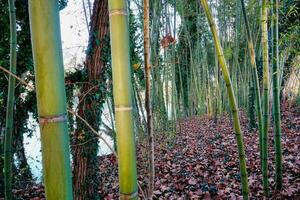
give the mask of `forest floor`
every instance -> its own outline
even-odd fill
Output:
[[[180,121],[177,126],[178,132],[171,137],[166,137],[163,133],[156,134],[155,143],[155,169],[156,173],[155,182],[154,199],[172,199],[176,200],[185,199],[241,199],[239,167],[237,149],[235,138],[232,128],[232,123],[229,115],[224,115],[217,119],[209,117],[193,117]],[[274,153],[273,128],[271,124],[269,135],[269,180],[271,191],[271,195],[270,199],[300,199],[300,107],[289,107],[287,103],[282,106],[282,131],[283,161],[283,190],[280,192],[275,192],[274,171]],[[258,135],[257,130],[248,131],[248,122],[245,114],[241,111],[241,123],[244,134],[244,138],[247,161],[248,173],[251,195],[251,199],[262,199],[263,190],[262,190],[258,143]],[[116,158],[112,155],[100,157],[100,178],[102,183],[99,192],[106,199],[119,199],[118,194],[118,188],[117,163]],[[139,183],[144,190],[147,182],[146,175],[147,166],[144,164],[146,155],[145,147],[138,146],[138,177]],[[17,199],[43,199],[43,188],[39,185],[26,189],[29,191],[21,190],[15,190],[14,192]],[[141,192],[139,192],[140,198],[143,198]]]

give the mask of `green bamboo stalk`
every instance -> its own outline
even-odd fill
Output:
[[[4,153],[4,172],[5,182],[4,180],[5,186],[5,199],[10,200],[12,199],[12,161],[13,163],[12,154],[12,141],[13,123],[14,119],[13,118],[14,112],[15,96],[14,98],[15,90],[15,79],[13,76],[9,75],[8,95],[7,100],[6,121],[5,130]],[[14,0],[8,0],[9,7],[10,27],[10,71],[15,74],[16,72],[17,53],[16,49],[17,45],[16,22],[16,17]]]
[[[214,56],[215,62],[214,68],[215,72],[216,91],[217,110],[218,111],[217,114],[221,114],[223,112],[222,105],[222,84],[220,84],[219,77],[219,71],[218,60],[217,56]],[[208,63],[208,57],[206,53],[206,63]],[[208,71],[208,64],[206,64],[206,68]],[[216,52],[213,54],[216,55]]]
[[[230,106],[233,118],[234,127],[236,138],[238,149],[240,165],[240,169],[242,186],[242,190],[243,198],[245,199],[249,199],[249,193],[248,178],[246,166],[246,159],[243,140],[243,136],[240,125],[238,110],[233,89],[232,86],[230,77],[228,69],[224,55],[217,32],[216,26],[206,0],[200,0],[208,20],[209,25],[212,32],[216,50],[218,55],[218,60],[222,69],[223,75],[225,82],[228,94]]]
[[[277,0],[273,0],[273,14],[275,14],[275,17],[273,18],[274,22],[273,31],[273,60],[272,58],[273,66],[273,75],[272,73],[273,81],[273,98],[274,102],[273,105],[274,125],[274,129],[275,135],[274,133],[275,151],[275,171],[276,169],[275,177],[276,189],[279,190],[282,188],[282,157],[281,136],[281,128],[280,107],[280,95],[279,76],[280,70],[278,66],[279,66],[279,62],[278,33],[278,11],[279,1]]]
[[[69,142],[67,122],[66,97],[65,90],[63,62],[60,31],[60,25],[58,4],[57,0],[42,1],[38,0],[29,0],[29,9],[31,36],[35,71],[36,80],[37,102],[40,127],[41,134],[43,167],[46,198],[50,200],[64,199],[68,200],[72,200],[72,187],[70,161]]]
[[[262,148],[262,165],[263,183],[264,195],[267,196],[269,195],[268,182],[268,140],[269,118],[269,66],[268,45],[268,40],[267,13],[268,15],[267,4],[268,0],[262,0],[262,14],[261,18],[262,36],[262,48],[263,70],[263,86],[264,90],[263,103],[263,117]]]
[[[143,2],[144,18],[143,23],[144,21],[144,54],[145,76],[146,82],[145,99],[145,103],[147,115],[147,123],[148,143],[149,147],[148,151],[149,167],[148,171],[149,175],[148,196],[149,200],[153,198],[154,183],[155,172],[154,161],[154,146],[153,137],[154,139],[153,132],[152,116],[151,95],[151,73],[150,52],[150,40],[149,19],[149,0],[144,0]],[[167,99],[167,104],[166,108],[168,108],[168,101]]]
[[[241,72],[242,65],[243,64],[239,65],[239,59],[238,61],[239,53],[239,49],[240,51],[239,44],[240,39],[239,34],[240,33],[241,35],[241,24],[240,7],[237,1],[236,6],[236,11],[235,26],[234,30],[235,30],[234,36],[235,34],[234,47],[230,47],[233,49],[232,62],[231,67],[232,65],[232,79],[234,87],[234,90],[237,95],[237,106],[242,105],[242,99],[243,95],[242,94],[244,91],[241,83],[243,79],[242,77],[243,73],[238,73]],[[229,64],[230,66],[230,61]]]
[[[241,0],[242,11],[245,23],[246,32],[247,38],[248,46],[250,57],[250,61],[252,68],[252,73],[253,85],[255,93],[256,101],[256,109],[258,122],[259,136],[260,160],[261,159],[262,161],[262,126],[263,122],[262,119],[263,119],[261,107],[261,99],[259,83],[257,68],[255,56],[255,52],[253,42],[251,33],[246,12],[244,0]]]
[[[137,199],[138,195],[137,184],[136,155],[133,124],[132,105],[132,91],[130,67],[129,48],[129,43],[128,22],[126,2],[125,0],[109,0],[110,26],[111,50],[113,77],[113,88],[115,108],[116,129],[117,135],[118,157],[119,173],[120,195],[120,199]]]
[[[169,103],[169,91],[168,86],[169,88],[168,81],[168,77],[169,79],[168,72],[169,65],[168,63],[168,59],[169,57],[166,49],[164,49],[163,58],[163,62],[165,63],[164,65],[162,77],[162,84],[164,87],[162,88],[163,92],[163,97],[164,95],[165,100],[166,114],[168,117],[169,109],[168,107]]]
[[[172,112],[173,130],[175,133],[176,129],[176,124],[177,114],[179,110],[179,106],[177,106],[178,104],[176,94],[176,81],[175,76],[176,70],[175,72],[176,64],[176,50],[175,45],[172,45],[172,50],[171,57],[174,58],[174,61],[172,65],[172,79],[171,83],[172,87]],[[176,32],[176,11],[176,0],[174,2],[173,15],[174,13],[173,24],[173,34],[175,38]]]

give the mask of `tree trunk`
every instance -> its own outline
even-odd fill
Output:
[[[104,47],[109,46],[108,40],[109,36],[108,5],[107,0],[95,0],[90,25],[90,34],[88,47],[85,64],[84,64],[88,79],[88,83],[84,84],[80,90],[78,109],[78,115],[87,120],[96,131],[99,131],[99,127],[101,122],[101,117],[107,91],[106,82],[108,77],[104,75],[105,71],[108,68],[105,56]],[[77,126],[72,137],[73,172],[73,192],[75,200],[96,199],[98,198],[99,177],[98,160],[97,156],[98,148],[98,138],[83,124],[81,120],[77,120],[76,126]]]

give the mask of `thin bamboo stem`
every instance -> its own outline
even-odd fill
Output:
[[[146,81],[145,98],[145,103],[147,115],[147,123],[148,143],[149,147],[148,152],[149,165],[148,174],[149,172],[148,198],[151,199],[153,198],[154,182],[155,173],[154,162],[154,144],[153,137],[154,139],[153,130],[152,118],[151,87],[151,73],[150,52],[150,41],[149,20],[149,0],[144,0],[143,3],[144,3],[143,7],[144,13],[144,21],[143,19],[144,25],[144,54],[145,76]]]
[[[268,0],[262,0],[262,13],[261,17],[262,37],[262,47],[263,69],[263,86],[264,90],[263,103],[263,117],[262,148],[262,165],[263,183],[264,195],[267,196],[269,195],[268,180],[268,140],[269,118],[269,65],[268,44],[268,36],[267,17],[268,11],[267,6]]]
[[[229,99],[230,106],[233,118],[234,127],[239,154],[240,168],[242,186],[242,190],[243,198],[245,199],[249,199],[249,193],[248,178],[246,166],[246,159],[243,140],[243,135],[241,129],[238,111],[238,109],[235,98],[234,92],[232,86],[230,77],[228,69],[224,55],[217,32],[216,26],[213,19],[211,12],[208,6],[207,0],[200,0],[204,10],[207,17],[208,22],[212,32],[216,50],[218,55],[218,60],[222,69],[223,75],[227,90]]]
[[[252,68],[252,72],[253,86],[255,91],[256,101],[256,110],[258,119],[259,137],[260,158],[262,161],[262,128],[263,120],[262,122],[263,117],[262,116],[261,103],[261,99],[259,83],[257,69],[256,61],[255,56],[255,52],[252,37],[250,30],[250,29],[246,12],[244,0],[241,0],[241,3],[243,15],[245,23],[246,32],[247,36],[248,46],[250,57],[250,61]]]
[[[279,76],[280,72],[279,65],[279,57],[278,36],[279,38],[278,31],[278,16],[279,18],[278,11],[279,1],[277,0],[273,0],[273,14],[275,14],[274,19],[273,17],[274,22],[273,31],[273,60],[272,58],[273,66],[273,71],[272,75],[273,79],[273,96],[274,104],[273,102],[274,127],[274,131],[275,153],[275,171],[276,169],[275,177],[276,189],[281,191],[282,187],[282,161],[281,128],[280,107],[280,93]]]
[[[12,161],[13,163],[12,154],[12,133],[14,128],[13,126],[13,122],[15,98],[15,79],[13,76],[9,75],[8,95],[7,99],[6,122],[5,126],[4,149],[4,173],[5,181],[4,179],[5,189],[5,199],[10,200],[12,199]],[[16,17],[14,0],[8,0],[9,7],[10,29],[10,71],[16,74],[17,52],[16,50],[17,46],[16,22]]]

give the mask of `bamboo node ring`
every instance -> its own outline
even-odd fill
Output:
[[[39,123],[42,124],[52,123],[59,122],[66,122],[68,120],[67,115],[65,112],[64,114],[58,115],[41,116],[39,118]]]
[[[127,16],[128,15],[127,10],[123,9],[112,9],[114,10],[110,10],[109,14],[109,18],[110,17],[118,15],[122,15]]]
[[[116,106],[115,109],[116,113],[118,111],[131,111],[132,109],[132,107],[130,106]]]
[[[138,196],[138,191],[136,191],[130,194],[122,194],[121,192],[120,196],[120,200],[121,199],[127,200],[132,199]]]

